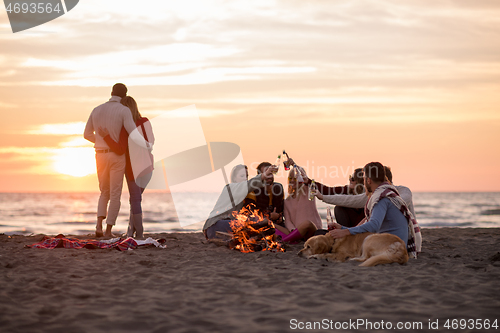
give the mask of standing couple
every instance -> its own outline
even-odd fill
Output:
[[[142,207],[141,209],[142,194],[151,177],[154,163],[151,152],[154,139],[151,125],[148,119],[141,116],[138,109],[136,101],[131,97],[126,95],[128,90],[124,84],[118,83],[113,86],[109,101],[96,107],[91,113],[86,125],[84,133],[84,138],[94,143],[96,158],[97,171],[100,193],[97,212],[96,237],[112,237],[112,228],[115,224],[118,217],[124,174],[126,178],[130,196],[130,217],[127,236],[132,237],[143,238]],[[102,223],[106,218],[106,230],[103,234]]]

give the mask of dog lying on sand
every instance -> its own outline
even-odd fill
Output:
[[[403,264],[407,262],[409,258],[405,244],[398,236],[386,233],[377,234],[371,233],[361,233],[363,234],[350,235],[342,238],[336,239],[327,234],[311,237],[305,242],[304,247],[297,255],[309,258],[327,259],[329,261],[339,261],[343,262],[348,259],[362,262],[361,266],[373,266],[381,264],[396,263]]]

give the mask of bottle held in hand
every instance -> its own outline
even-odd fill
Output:
[[[329,230],[333,230],[334,228],[333,218],[331,213],[331,209],[329,205],[327,208],[326,220],[327,222],[327,229]]]
[[[286,155],[286,160],[283,161],[285,171],[289,171],[290,169],[291,164],[292,166],[292,161],[289,157],[285,150],[283,150],[283,158],[284,160]]]
[[[281,159],[281,155],[278,155],[278,156],[274,164],[272,164],[276,167],[273,171],[273,174],[276,174],[279,170],[280,163]]]
[[[317,192],[317,186],[314,180],[311,180],[311,182],[309,186],[309,200],[311,201],[315,199],[315,196]]]
[[[289,156],[286,152],[287,151],[283,150],[283,154],[282,156],[284,161],[283,162],[285,170],[288,171],[292,168],[294,168],[294,174],[296,178],[298,185],[299,185],[305,182],[304,181],[300,168]],[[284,160],[286,155],[286,161]]]

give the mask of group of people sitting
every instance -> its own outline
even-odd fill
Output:
[[[231,220],[242,208],[251,204],[274,224],[276,234],[283,242],[294,243],[319,234],[328,234],[335,238],[366,232],[394,234],[402,239],[407,246],[408,252],[414,255],[421,251],[421,234],[415,215],[410,188],[403,186],[394,186],[392,182],[392,170],[378,162],[370,162],[363,168],[357,168],[349,178],[349,185],[332,187],[315,182],[317,188],[315,196],[326,203],[335,205],[334,212],[336,222],[330,231],[323,229],[322,221],[317,209],[315,200],[309,200],[309,188],[311,181],[303,168],[296,166],[288,172],[288,194],[285,198],[283,185],[274,181],[274,174],[279,167],[263,161],[257,168],[257,175],[248,180],[248,168],[244,165],[235,166],[231,173],[231,183],[224,188],[213,210],[204,225],[203,231],[207,239],[219,238],[219,232],[231,233]]]
[[[332,187],[316,182],[316,198],[335,206],[334,212],[337,223],[333,223],[333,230],[322,230],[322,220],[317,210],[315,200],[310,200],[309,186],[313,182],[308,177],[304,169],[299,167],[290,159],[291,169],[288,176],[288,195],[285,200],[285,192],[282,184],[274,182],[274,175],[278,170],[278,166],[265,162],[258,164],[256,176],[248,180],[248,168],[242,164],[234,167],[231,173],[231,183],[225,186],[213,210],[204,224],[203,231],[208,240],[217,238],[220,232],[232,232],[231,222],[244,206],[252,205],[274,225],[276,235],[284,242],[292,243],[307,239],[316,234],[327,234],[337,238],[366,232],[395,234],[406,243],[409,254],[415,256],[420,251],[422,240],[419,227],[416,221],[411,192],[407,187],[392,185],[392,171],[378,162],[372,162],[357,170],[350,176],[348,185]],[[150,180],[154,161],[151,153],[154,137],[149,120],[141,116],[135,100],[127,94],[127,86],[117,82],[112,88],[110,100],[94,109],[88,119],[84,133],[85,138],[94,143],[100,192],[97,212],[96,237],[113,237],[111,232],[119,212],[123,178],[125,174],[130,194],[130,216],[127,236],[143,238],[142,213],[141,202],[144,189]],[[103,222],[106,218],[106,232],[103,234]]]

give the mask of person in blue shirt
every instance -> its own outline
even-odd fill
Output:
[[[367,195],[370,197],[367,207],[367,222],[358,226],[350,228],[346,228],[336,224],[334,229],[329,234],[334,238],[341,238],[350,235],[367,232],[378,233],[388,233],[393,234],[399,237],[407,244],[408,240],[408,221],[405,216],[391,200],[382,193],[388,187],[380,185],[389,185],[385,181],[385,173],[384,166],[378,162],[371,162],[364,166],[364,184]]]

